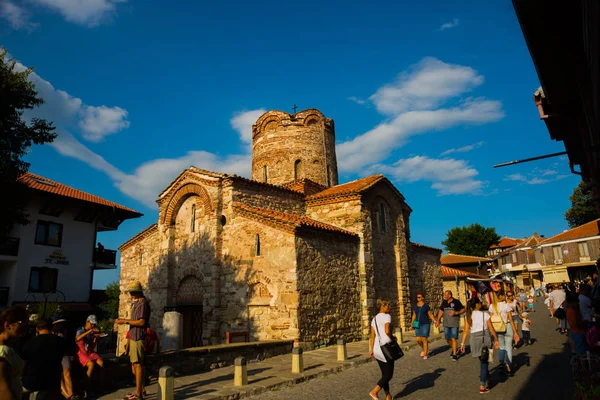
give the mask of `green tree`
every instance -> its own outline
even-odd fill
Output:
[[[573,228],[594,220],[598,218],[598,215],[592,203],[593,194],[586,186],[585,182],[581,181],[577,187],[573,190],[573,194],[568,198],[571,202],[571,207],[565,212],[564,216],[570,228]]]
[[[477,223],[466,226],[453,228],[447,232],[447,238],[442,243],[449,253],[485,257],[490,246],[499,242],[501,238],[496,232],[495,228],[487,228]]]
[[[119,303],[120,289],[119,282],[115,281],[107,285],[105,292],[108,298],[108,300],[104,302],[99,306],[106,311],[106,318],[110,319],[114,319],[118,318]]]
[[[0,48],[0,184],[7,196],[3,196],[3,208],[0,214],[0,235],[8,233],[14,224],[25,224],[29,222],[25,211],[25,207],[28,201],[28,190],[17,181],[20,176],[28,171],[30,164],[22,159],[30,151],[32,144],[42,144],[52,142],[56,137],[52,123],[36,117],[27,122],[23,117],[24,110],[30,110],[43,104],[43,99],[39,97],[34,84],[28,78],[32,71],[32,67],[19,73],[15,69],[16,61],[8,58],[6,49]]]

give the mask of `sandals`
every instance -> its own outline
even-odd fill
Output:
[[[127,395],[122,399],[124,400],[143,400],[143,396],[138,396],[134,393],[130,393],[132,394]]]

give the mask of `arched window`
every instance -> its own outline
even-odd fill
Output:
[[[139,249],[138,260],[138,265],[141,266],[143,265],[143,249],[141,248]]]
[[[256,234],[255,241],[255,256],[259,256],[261,255],[260,238],[259,234]]]
[[[296,180],[301,178],[302,170],[301,172],[302,165],[302,161],[298,159],[298,160],[295,161],[294,166],[294,179]]]
[[[386,232],[386,222],[385,207],[383,203],[380,203],[379,218],[379,223],[381,231],[382,232]]]
[[[328,167],[326,168],[327,176],[327,186],[330,187],[331,187],[331,171],[330,167]]]
[[[191,209],[191,231],[192,233],[195,232],[195,223],[196,209],[196,205],[194,204],[192,204]]]
[[[265,164],[265,166],[263,166],[263,181],[266,182],[268,181],[268,168]]]

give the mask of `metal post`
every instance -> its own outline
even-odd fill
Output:
[[[346,361],[347,359],[347,355],[346,342],[344,338],[341,338],[337,340],[337,360],[340,361]]]
[[[403,333],[402,328],[398,328],[400,327],[394,329],[394,336],[396,337],[398,344],[402,344],[403,342]]]
[[[295,347],[292,351],[292,373],[302,373],[304,369],[303,364],[303,351],[301,347]]]
[[[158,400],[174,400],[174,369],[169,366],[164,366],[159,369],[158,386],[159,384],[158,397],[157,395]]]
[[[243,386],[248,384],[247,367],[247,362],[246,358],[242,357],[237,357],[234,362],[234,386]]]

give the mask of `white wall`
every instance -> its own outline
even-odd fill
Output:
[[[85,302],[89,300],[90,291],[93,272],[91,267],[93,256],[95,224],[75,221],[76,209],[65,209],[58,218],[38,213],[40,200],[36,198],[28,207],[30,224],[26,226],[15,226],[9,236],[20,237],[20,244],[15,276],[10,284],[9,305],[14,301],[24,301],[27,294],[31,267],[46,267],[58,269],[57,290],[64,292],[66,302]],[[48,221],[63,224],[61,247],[42,245],[35,245],[35,235],[38,220]],[[65,265],[46,263],[48,256],[57,249],[61,250],[69,264]],[[37,302],[44,297],[40,294],[35,294]],[[54,300],[55,296],[51,295],[50,299]],[[0,280],[6,275],[2,274]],[[33,300],[31,295],[28,300]],[[0,281],[0,287],[4,283]]]

